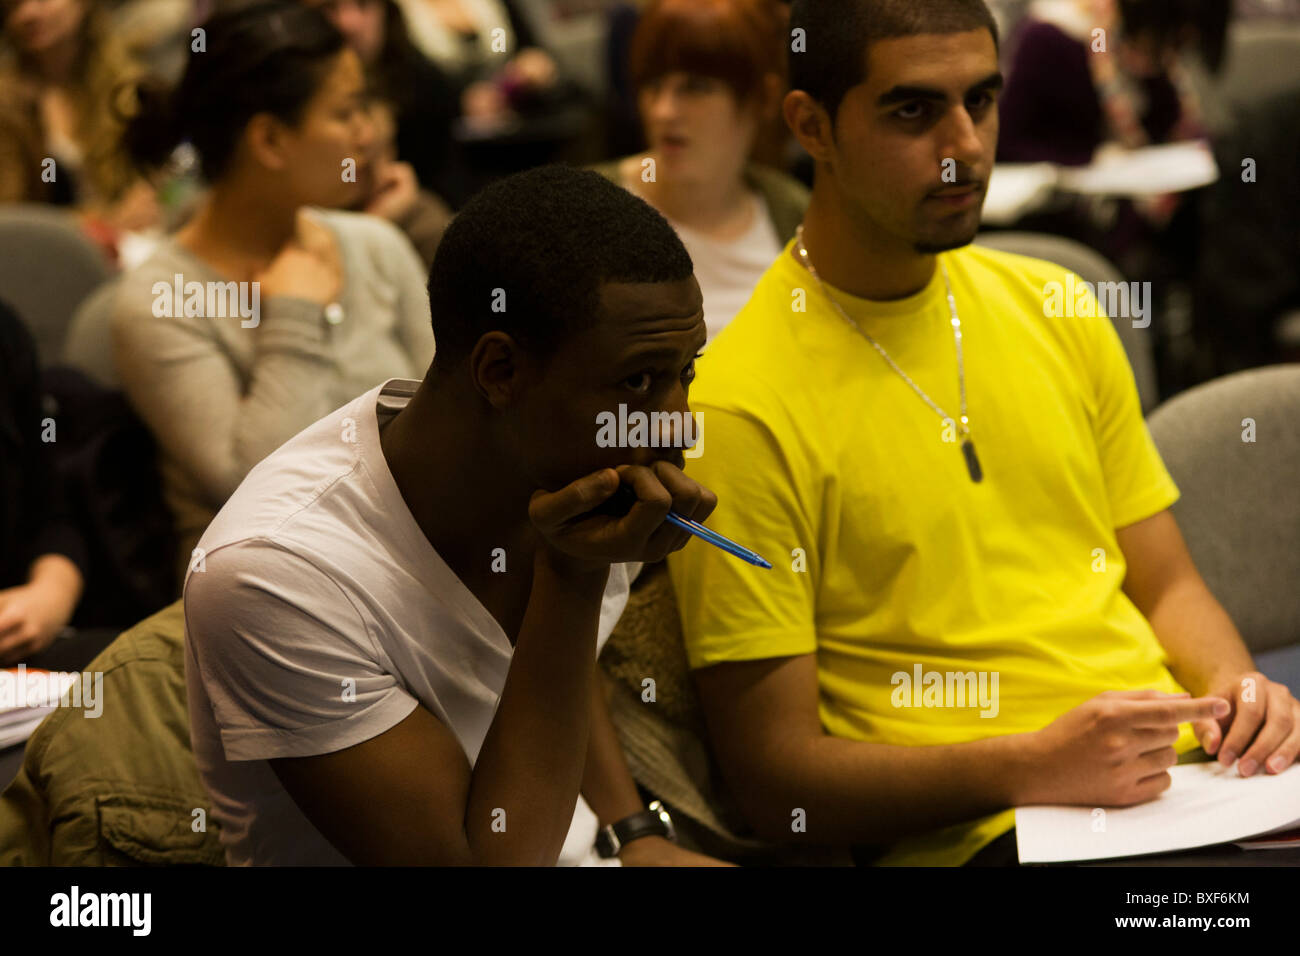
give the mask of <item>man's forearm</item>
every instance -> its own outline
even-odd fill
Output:
[[[595,668],[595,648],[600,608],[608,573],[569,575],[551,566],[539,553],[534,569],[533,586],[498,709],[475,764],[466,806],[467,834],[475,862],[554,865],[568,832],[585,767]],[[491,829],[495,820],[501,820],[504,830]]]
[[[1008,809],[1021,799],[1027,777],[1033,772],[1032,736],[1016,734],[953,745],[913,747],[867,743],[824,735],[811,740],[793,741],[772,753],[762,780],[751,781],[749,799],[740,798],[751,820],[773,841],[807,840],[824,845],[883,844]],[[792,824],[802,817],[806,832],[794,831]]]
[[[1234,675],[1256,670],[1256,666],[1238,631],[1226,612],[1198,576],[1186,578],[1168,587],[1146,616],[1169,658],[1169,667],[1175,678],[1196,697],[1213,691],[1221,675]]]
[[[597,816],[602,826],[610,825],[645,809],[642,803],[633,778],[628,768],[622,746],[608,712],[604,679],[598,666],[596,670],[593,688],[587,760],[583,775],[581,793]]]

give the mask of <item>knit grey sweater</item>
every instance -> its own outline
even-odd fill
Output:
[[[185,316],[182,308],[157,307],[180,274],[183,283],[221,282],[224,278],[170,238],[145,262],[123,277],[112,314],[113,356],[125,394],[157,440],[164,493],[176,523],[181,575],[203,530],[254,465],[294,435],[353,398],[390,377],[423,378],[435,352],[424,268],[406,238],[388,222],[358,213],[312,209],[312,214],[335,233],[343,265],[342,322],[327,322],[321,305],[291,296],[262,299],[256,326],[236,314]]]

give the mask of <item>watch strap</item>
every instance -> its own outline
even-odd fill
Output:
[[[664,819],[667,815],[657,800],[652,808],[627,817],[601,829],[597,836],[596,845],[598,853],[605,858],[616,856],[625,845],[642,837],[654,835],[671,839],[675,836],[670,824]]]

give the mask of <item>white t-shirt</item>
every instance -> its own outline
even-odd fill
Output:
[[[783,251],[784,244],[779,237],[765,202],[756,193],[749,193],[749,201],[754,207],[751,225],[745,233],[732,240],[718,240],[679,223],[665,216],[688,251],[694,266],[694,274],[701,288],[708,341],[712,341],[749,301],[759,280]],[[625,185],[635,193],[635,189],[625,179]]]
[[[421,704],[453,732],[473,765],[491,724],[514,651],[499,624],[440,558],[405,505],[379,444],[379,431],[414,393],[419,381],[392,378],[308,427],[253,468],[204,533],[185,580],[186,668],[192,741],[200,776],[212,800],[229,864],[348,864],[298,808],[267,762],[270,758],[330,754],[390,730]],[[579,795],[560,865],[605,863],[593,851],[599,821]],[[611,570],[599,624],[598,648],[604,644],[626,603],[632,567],[616,564]]]

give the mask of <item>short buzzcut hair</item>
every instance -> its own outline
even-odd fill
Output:
[[[670,223],[648,203],[596,172],[553,163],[512,175],[483,188],[457,213],[439,243],[431,269],[428,286],[435,343],[434,368],[448,370],[466,357],[483,334],[495,330],[503,331],[545,362],[562,344],[597,321],[601,286],[607,282],[653,283],[685,280],[693,275],[693,262]]]
[[[996,22],[983,0],[792,0],[790,30],[803,29],[804,49],[798,52],[792,41],[789,59],[790,88],[804,91],[828,111],[833,126],[840,106],[848,90],[866,80],[868,46],[878,40],[915,35],[956,33],[985,28],[989,30],[997,47],[999,40]]]

